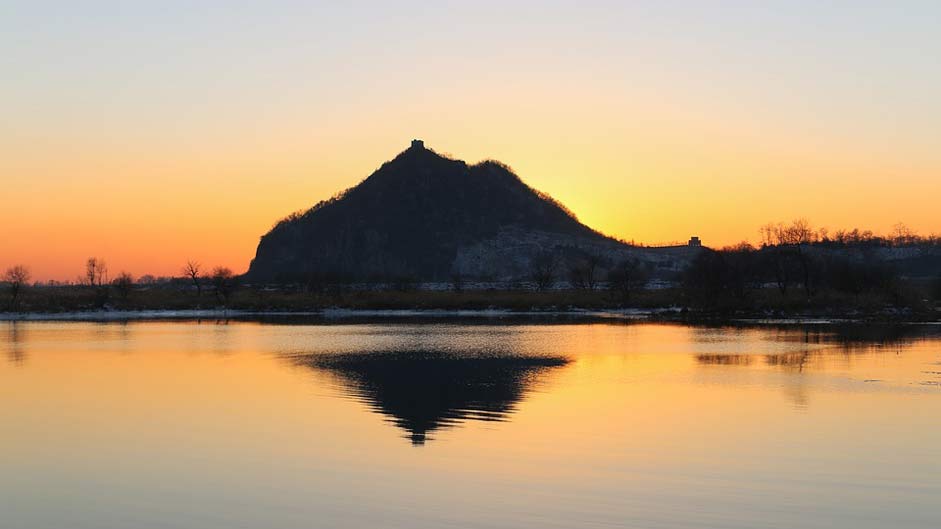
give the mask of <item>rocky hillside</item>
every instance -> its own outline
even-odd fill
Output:
[[[605,266],[613,266],[628,258],[646,262],[655,276],[675,273],[689,261],[696,249],[646,249],[633,247],[604,236],[579,222],[574,215],[554,199],[529,187],[505,165],[491,160],[471,165],[439,155],[417,142],[351,189],[302,213],[284,219],[261,239],[246,279],[257,282],[296,282],[324,275],[359,281],[405,278],[424,281],[446,280],[456,274],[469,278],[515,280],[527,278],[537,264],[550,258],[559,274],[570,261],[591,257]]]

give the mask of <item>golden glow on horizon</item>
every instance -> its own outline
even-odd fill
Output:
[[[609,12],[541,6],[513,7],[527,23],[495,24],[490,9],[421,10],[430,19],[402,21],[412,39],[400,39],[396,27],[359,23],[361,14],[340,7],[293,14],[262,9],[241,14],[258,26],[255,41],[210,17],[194,18],[192,27],[142,13],[127,12],[135,31],[118,34],[98,18],[77,18],[75,28],[47,27],[16,54],[4,89],[10,112],[0,125],[0,185],[5,196],[0,211],[0,268],[22,263],[39,279],[75,279],[89,255],[106,259],[112,273],[175,275],[187,258],[244,272],[260,238],[276,220],[356,184],[419,136],[433,149],[473,163],[490,157],[511,165],[527,183],[559,199],[590,226],[614,237],[652,244],[680,241],[697,234],[710,247],[756,239],[761,224],[804,217],[817,226],[870,229],[883,234],[900,221],[923,235],[939,231],[936,197],[941,195],[941,151],[937,143],[937,90],[941,77],[905,47],[937,42],[928,16],[913,18],[900,13],[861,13],[855,25],[896,31],[891,38],[875,39],[851,25],[842,14],[820,7],[819,31],[774,10],[755,9],[746,21],[729,12],[689,6],[684,15],[608,5]],[[791,35],[808,30],[806,49],[794,50],[765,34]],[[162,37],[174,31],[203,43],[211,32],[218,44],[206,49]],[[86,54],[57,63],[76,42],[87,44]],[[835,35],[861,35],[850,42],[831,42]],[[571,33],[563,48],[558,38],[561,29]],[[164,41],[176,54],[149,44]],[[421,32],[407,26],[423,22]]]
[[[312,143],[307,155],[303,152],[271,152],[262,144],[254,156],[249,145],[226,152],[161,160],[144,154],[96,159],[92,150],[85,159],[34,160],[34,166],[19,169],[31,177],[12,182],[9,204],[0,211],[0,224],[16,227],[3,231],[0,267],[22,262],[32,268],[35,279],[75,279],[88,256],[104,257],[114,274],[122,269],[138,274],[174,275],[188,258],[245,271],[261,235],[278,219],[355,184],[408,144],[404,140],[369,143]],[[697,234],[711,247],[756,240],[758,228],[766,222],[808,217],[815,225],[836,228],[859,227],[887,233],[899,220],[925,235],[937,229],[934,200],[941,192],[935,169],[927,164],[907,170],[889,163],[845,163],[810,153],[803,158],[741,150],[741,156],[691,145],[658,145],[625,136],[587,145],[532,142],[502,145],[468,138],[445,143],[425,135],[427,146],[472,162],[493,157],[511,165],[527,183],[558,198],[590,226],[615,237],[645,243],[680,241]]]

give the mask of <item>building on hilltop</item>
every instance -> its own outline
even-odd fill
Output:
[[[701,247],[702,243],[699,237],[697,236],[692,236],[689,240],[687,244],[690,247]]]
[[[413,139],[411,142],[411,148],[418,149],[424,149],[424,144],[422,140],[417,139]]]

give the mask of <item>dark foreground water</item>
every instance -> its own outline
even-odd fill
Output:
[[[0,528],[9,529],[404,527],[861,528],[941,528],[941,327],[843,327],[705,328],[651,324],[414,324],[288,325],[252,323],[0,323]]]

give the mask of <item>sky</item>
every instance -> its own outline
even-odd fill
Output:
[[[278,219],[356,184],[419,137],[432,149],[472,163],[493,158],[508,164],[529,184],[556,197],[592,227],[615,237],[653,245],[700,236],[709,247],[757,239],[760,225],[803,217],[830,229],[859,227],[887,233],[898,221],[923,234],[941,232],[941,67],[941,2],[589,2],[288,2],[0,2],[0,270],[18,263],[30,267],[34,279],[75,279],[90,256],[103,258],[114,273],[177,275],[187,259],[246,271],[260,238]]]

